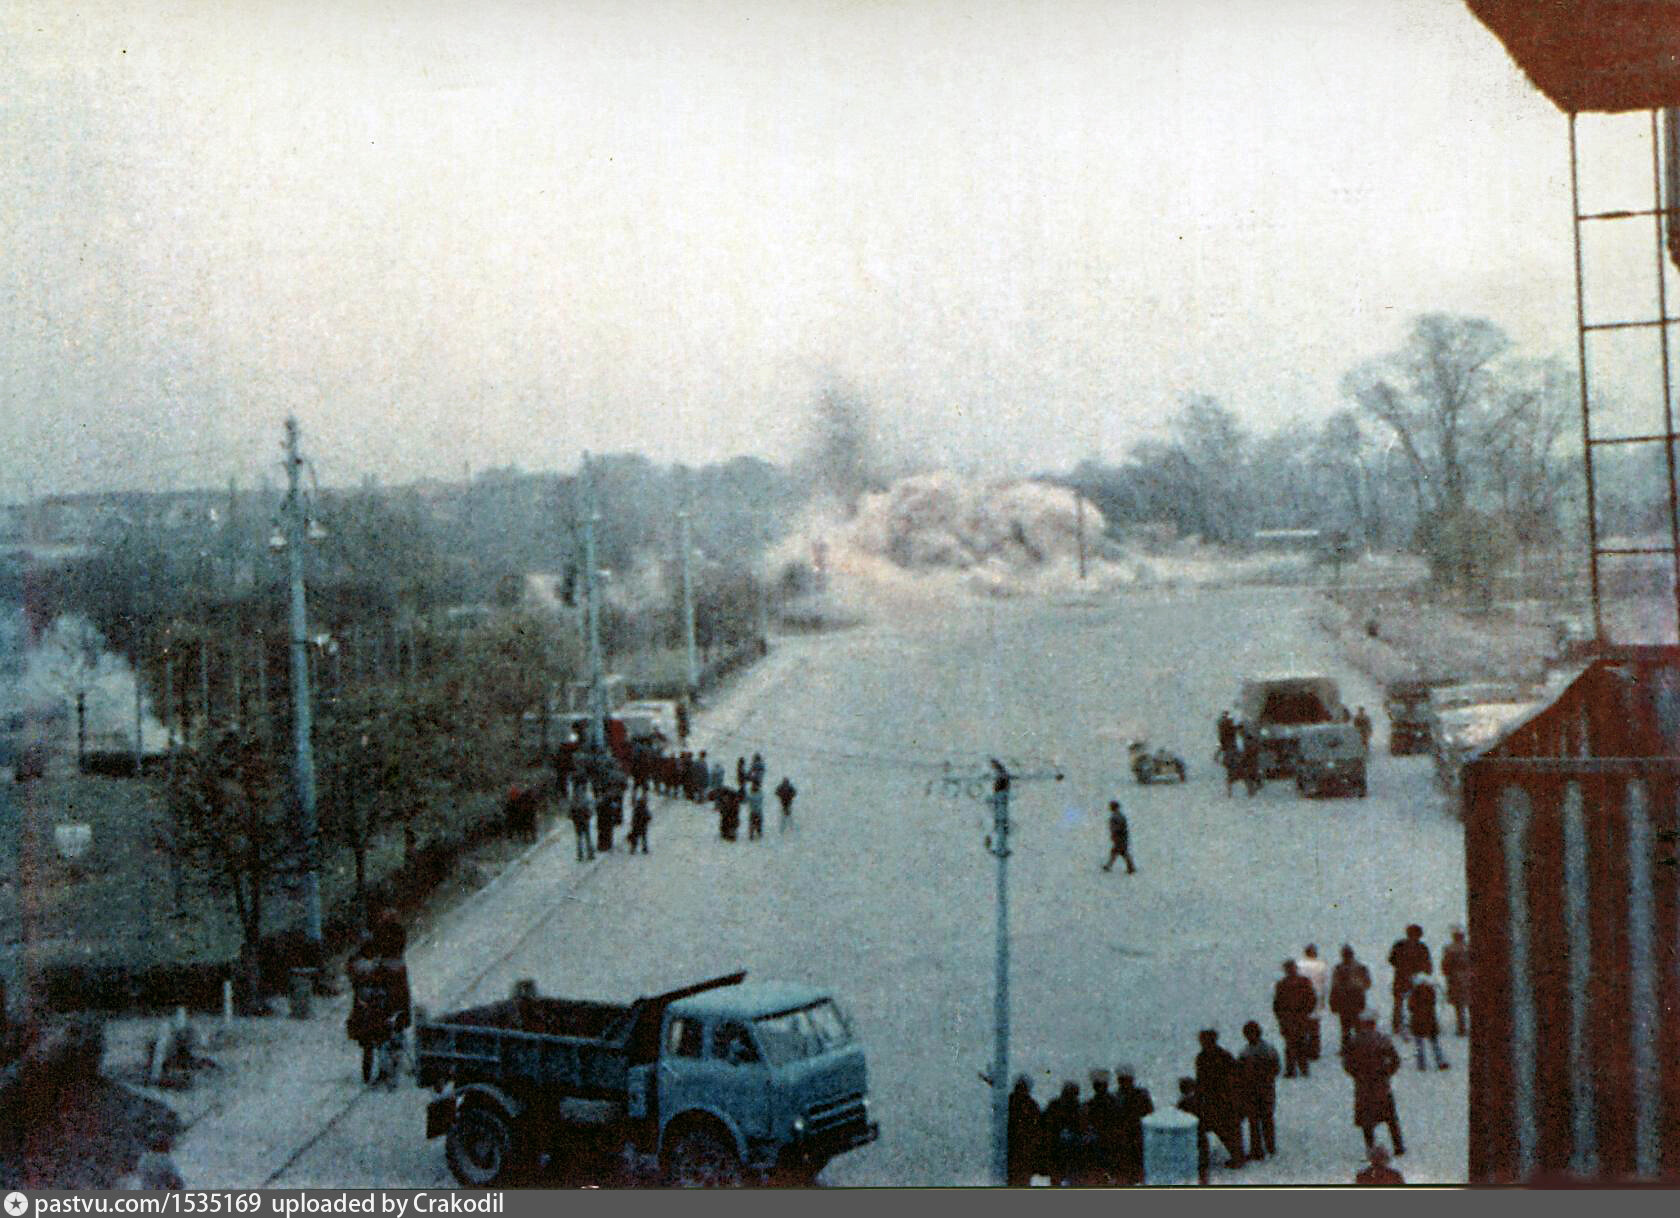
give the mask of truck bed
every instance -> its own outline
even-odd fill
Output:
[[[539,1035],[601,1040],[632,1010],[626,1005],[540,997],[509,999],[449,1015],[436,1022],[475,1027],[521,1031]]]
[[[628,1041],[630,1006],[538,997],[505,1000],[416,1025],[416,1067],[420,1085],[490,1083],[512,1092],[550,1091],[585,1099],[620,1099],[625,1091],[629,1060]]]

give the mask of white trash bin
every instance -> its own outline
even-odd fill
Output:
[[[1199,1183],[1197,1132],[1198,1118],[1175,1108],[1157,1111],[1143,1118],[1144,1184],[1155,1186],[1195,1185]]]

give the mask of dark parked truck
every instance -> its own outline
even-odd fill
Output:
[[[1242,683],[1239,707],[1243,720],[1256,730],[1260,745],[1260,767],[1263,778],[1293,777],[1301,732],[1312,725],[1340,722],[1343,709],[1337,685],[1333,679],[1316,675],[1279,675],[1249,678]]]
[[[450,1170],[465,1187],[487,1188],[542,1158],[609,1151],[638,1173],[656,1173],[669,1183],[726,1185],[773,1172],[808,1181],[833,1157],[876,1140],[879,1128],[870,1116],[865,1055],[837,1001],[819,988],[784,982],[748,982],[738,973],[623,1005],[542,997],[527,983],[508,1000],[416,1023],[416,1068],[420,1085],[448,1093],[428,1106],[427,1137],[443,1136]]]
[[[1305,796],[1347,793],[1363,798],[1367,795],[1367,747],[1359,731],[1351,725],[1338,723],[1315,725],[1303,728],[1297,737],[1295,776],[1298,791]]]
[[[1390,752],[1397,756],[1411,755],[1430,752],[1431,738],[1430,697],[1431,690],[1428,683],[1416,680],[1396,681],[1388,685],[1385,696],[1385,710],[1390,722]]]

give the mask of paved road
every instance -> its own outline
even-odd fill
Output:
[[[925,793],[938,757],[977,767],[989,754],[1055,756],[1069,780],[1018,788],[1013,861],[1014,1069],[1033,1072],[1041,1100],[1091,1067],[1130,1062],[1164,1105],[1190,1068],[1198,1028],[1216,1024],[1230,1043],[1247,1017],[1266,1024],[1279,960],[1313,940],[1328,954],[1351,941],[1386,989],[1386,949],[1407,921],[1421,921],[1436,948],[1465,909],[1461,831],[1439,806],[1424,759],[1377,757],[1368,800],[1301,801],[1281,782],[1254,799],[1228,798],[1212,764],[1212,721],[1244,671],[1334,671],[1349,699],[1377,710],[1377,692],[1337,665],[1329,640],[1310,627],[1299,591],[1234,589],[1133,594],[1097,605],[975,603],[935,608],[829,638],[787,641],[699,726],[717,754],[765,752],[772,786],[787,771],[801,790],[792,827],[756,843],[718,841],[713,817],[681,803],[657,812],[651,857],[614,855],[580,867],[559,837],[411,954],[419,1000],[442,1006],[502,997],[517,977],[536,977],[544,991],[617,1000],[737,968],[830,986],[845,998],[868,1045],[881,1142],[831,1164],[823,1180],[836,1185],[974,1184],[988,1179],[989,1095],[976,1074],[991,1062],[993,863],[982,845],[989,813],[980,802]],[[428,1186],[445,1181],[441,1145],[420,1140],[423,1092],[361,1095],[342,1036],[303,1069],[321,1090],[313,1127],[266,1136],[264,1157],[244,1163],[243,1183]],[[1226,1183],[1347,1182],[1362,1157],[1348,1082],[1329,1058],[1311,1079],[1281,1084],[1278,1160],[1219,1178]],[[1465,1160],[1464,1041],[1448,1040],[1454,1071],[1404,1071],[1396,1085],[1411,1152],[1400,1164],[1412,1182],[1462,1180]],[[194,1128],[182,1156],[215,1181],[264,1125],[255,1102]],[[1135,789],[1124,772],[1121,736],[1140,729],[1190,759],[1189,785]],[[1126,800],[1139,875],[1105,874],[1105,803],[1115,793]]]

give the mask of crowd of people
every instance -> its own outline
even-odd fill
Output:
[[[1283,1052],[1267,1041],[1260,1023],[1252,1019],[1242,1027],[1243,1045],[1234,1053],[1221,1044],[1217,1028],[1202,1029],[1192,1074],[1179,1078],[1176,1108],[1197,1118],[1198,1176],[1207,1183],[1216,1141],[1229,1171],[1278,1154],[1275,1114],[1279,1080],[1306,1079],[1322,1056],[1321,1015],[1335,1013],[1341,1026],[1337,1050],[1342,1070],[1353,1082],[1353,1121],[1363,1134],[1368,1160],[1355,1182],[1386,1185],[1404,1182],[1390,1160],[1404,1155],[1406,1148],[1391,1081],[1403,1063],[1393,1038],[1377,1029],[1377,1013],[1367,1000],[1373,974],[1348,944],[1332,969],[1310,943],[1298,958],[1284,960],[1271,1000]],[[1009,1103],[1009,1181],[1023,1187],[1039,1176],[1055,1186],[1130,1184],[1143,1180],[1143,1118],[1155,1110],[1148,1091],[1136,1084],[1130,1067],[1119,1068],[1120,1085],[1111,1093],[1106,1071],[1092,1071],[1092,1095],[1081,1101],[1078,1083],[1064,1082],[1061,1093],[1040,1111],[1027,1076],[1018,1079]],[[1427,1046],[1437,1071],[1450,1068],[1441,1050],[1434,963],[1419,925],[1412,924],[1390,950],[1393,1037],[1409,1037],[1416,1046],[1418,1069],[1428,1070]],[[1459,1036],[1467,1034],[1471,957],[1463,929],[1454,928],[1450,945],[1442,953],[1441,972]],[[1376,1138],[1379,1127],[1387,1130],[1387,1146]]]
[[[729,783],[725,768],[703,749],[669,753],[652,741],[636,741],[616,755],[591,756],[574,740],[555,754],[555,790],[563,801],[575,835],[577,861],[590,861],[613,849],[617,828],[624,823],[626,802],[631,819],[626,844],[630,853],[648,853],[652,815],[650,795],[715,806],[721,840],[737,842],[744,810],[749,840],[762,838],[765,826],[764,787],[767,766],[761,754],[737,758],[734,783]],[[534,840],[543,793],[540,789],[516,786],[509,794],[505,812],[511,829]],[[772,792],[780,807],[780,824],[784,830],[791,820],[797,787],[784,775]]]

